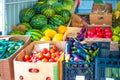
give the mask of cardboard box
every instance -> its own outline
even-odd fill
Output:
[[[65,31],[63,38],[63,40],[64,42],[66,38],[69,37],[76,38],[78,32],[79,33],[81,29],[80,27],[67,27],[66,33]]]
[[[93,3],[92,10],[92,12],[96,10],[101,11],[107,10],[107,11],[111,13],[112,11],[112,4],[106,3],[100,3],[102,4],[98,3]]]
[[[49,41],[50,42],[46,41],[35,41],[33,42],[26,47],[18,54],[14,60],[14,66],[15,76],[15,80],[23,80],[21,79],[26,80],[48,80],[47,78],[47,77],[51,78],[49,80],[62,80],[62,63],[61,65],[62,60],[61,58],[63,58],[63,54],[60,59],[59,58],[58,62],[50,62],[52,63],[48,62],[41,62],[39,61],[35,63],[29,62],[24,62],[23,60],[23,56],[26,54],[30,55],[31,54],[33,49],[35,48],[33,47],[37,44],[50,43],[51,43],[57,46],[59,50],[60,50],[64,51],[65,49],[65,43],[67,42],[59,41],[56,42],[54,41],[55,42]],[[29,69],[33,68],[34,68],[38,70],[38,72],[36,73],[29,72]]]
[[[93,25],[91,24],[100,25],[111,25],[112,27],[112,14],[111,13],[107,14],[98,14],[90,13],[89,17],[90,19],[90,24]]]
[[[89,16],[90,22],[90,24],[101,25],[111,25],[112,27],[112,4],[105,3],[99,4],[98,3],[94,3],[92,7],[92,11]]]
[[[4,38],[2,39],[7,38],[11,40],[24,40],[25,41],[24,45],[20,48],[14,53],[9,57],[5,59],[1,59],[0,62],[0,80],[14,80],[14,71],[13,64],[13,60],[18,53],[28,44],[30,43],[30,37],[28,36],[11,36],[7,35],[9,36],[0,36],[0,40],[2,38]]]

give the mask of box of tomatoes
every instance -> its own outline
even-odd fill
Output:
[[[64,54],[65,46],[66,42],[62,41],[56,41],[58,42],[52,41],[35,41],[31,43],[26,47],[18,54],[14,60],[14,66],[15,80],[61,80],[62,76],[62,61],[64,58]]]

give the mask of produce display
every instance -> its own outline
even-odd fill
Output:
[[[20,48],[24,43],[24,41],[22,40],[16,41],[3,39],[0,39],[0,51],[1,55],[0,53],[0,59],[5,59],[9,57],[10,56]]]
[[[38,61],[47,62],[57,62],[61,55],[62,53],[63,55],[63,51],[61,51],[57,48],[58,47],[54,45],[50,45],[50,49],[48,50],[47,48],[43,48],[43,49],[39,51],[35,51],[32,53],[30,54],[32,55],[24,55],[23,60],[23,61],[28,62],[34,62],[34,63]]]
[[[68,62],[69,61],[73,62],[76,61],[74,62],[78,61],[76,62],[83,61],[87,61],[88,62],[93,61],[97,54],[99,50],[99,49],[96,43],[92,43],[91,46],[89,46],[86,44],[82,44],[74,39],[75,38],[70,38],[67,40],[66,47],[65,56],[65,60]]]
[[[44,40],[43,38],[46,38],[44,36],[50,37],[50,39],[47,38],[47,40],[61,41],[62,39],[63,38],[57,39],[55,38],[58,38],[58,36],[63,36],[63,34],[56,34],[57,32],[57,27],[61,26],[65,26],[66,27],[70,20],[72,15],[71,16],[70,10],[72,7],[70,6],[73,6],[73,3],[70,2],[73,0],[67,1],[65,4],[64,1],[52,0],[47,0],[41,1],[41,0],[37,2],[32,6],[34,7],[30,8],[25,8],[20,11],[19,15],[20,23],[19,22],[18,26],[23,26],[25,27],[25,31],[24,33],[19,30],[14,30],[10,31],[9,35],[29,35],[31,37],[31,41],[41,40],[40,39],[42,38],[42,40]],[[53,34],[51,38],[50,34],[52,34],[52,32],[57,35],[54,38],[53,40],[52,37],[53,39]],[[33,29],[39,30],[40,33],[34,33],[36,32],[35,30],[33,34]],[[67,4],[69,4],[69,10],[68,8],[66,9],[62,6],[67,6]],[[68,1],[69,3],[67,3]],[[64,3],[64,5],[62,4]],[[32,34],[31,32],[32,30]],[[42,35],[41,33],[42,31]],[[48,30],[49,29],[51,30]],[[36,35],[38,36],[35,36]]]

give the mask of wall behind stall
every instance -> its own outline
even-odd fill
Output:
[[[93,0],[80,0],[80,4],[76,10],[76,13],[81,14],[89,14],[90,13],[92,8]],[[108,3],[112,4],[112,9],[114,9],[117,2],[120,1],[120,0],[103,0],[104,3]]]

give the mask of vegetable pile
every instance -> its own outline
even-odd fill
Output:
[[[23,40],[15,41],[11,40],[1,39],[0,42],[0,51],[1,55],[0,53],[0,59],[5,59],[9,57],[10,56],[20,48],[24,43],[24,41]]]
[[[89,46],[86,44],[82,44],[73,38],[69,38],[69,39],[66,44],[65,57],[66,62],[71,61],[69,62],[74,62],[85,61],[89,62],[92,61],[90,62],[94,61],[94,59],[96,56],[99,50],[98,45],[97,47],[97,43],[93,43]]]
[[[57,62],[61,55],[62,53],[63,55],[63,51],[58,50],[57,46],[53,45],[52,44],[49,50],[47,48],[43,48],[43,49],[39,51],[35,51],[31,54],[29,55],[25,54],[27,55],[24,55],[23,60],[25,62],[34,62],[34,63],[39,61],[46,62]]]

